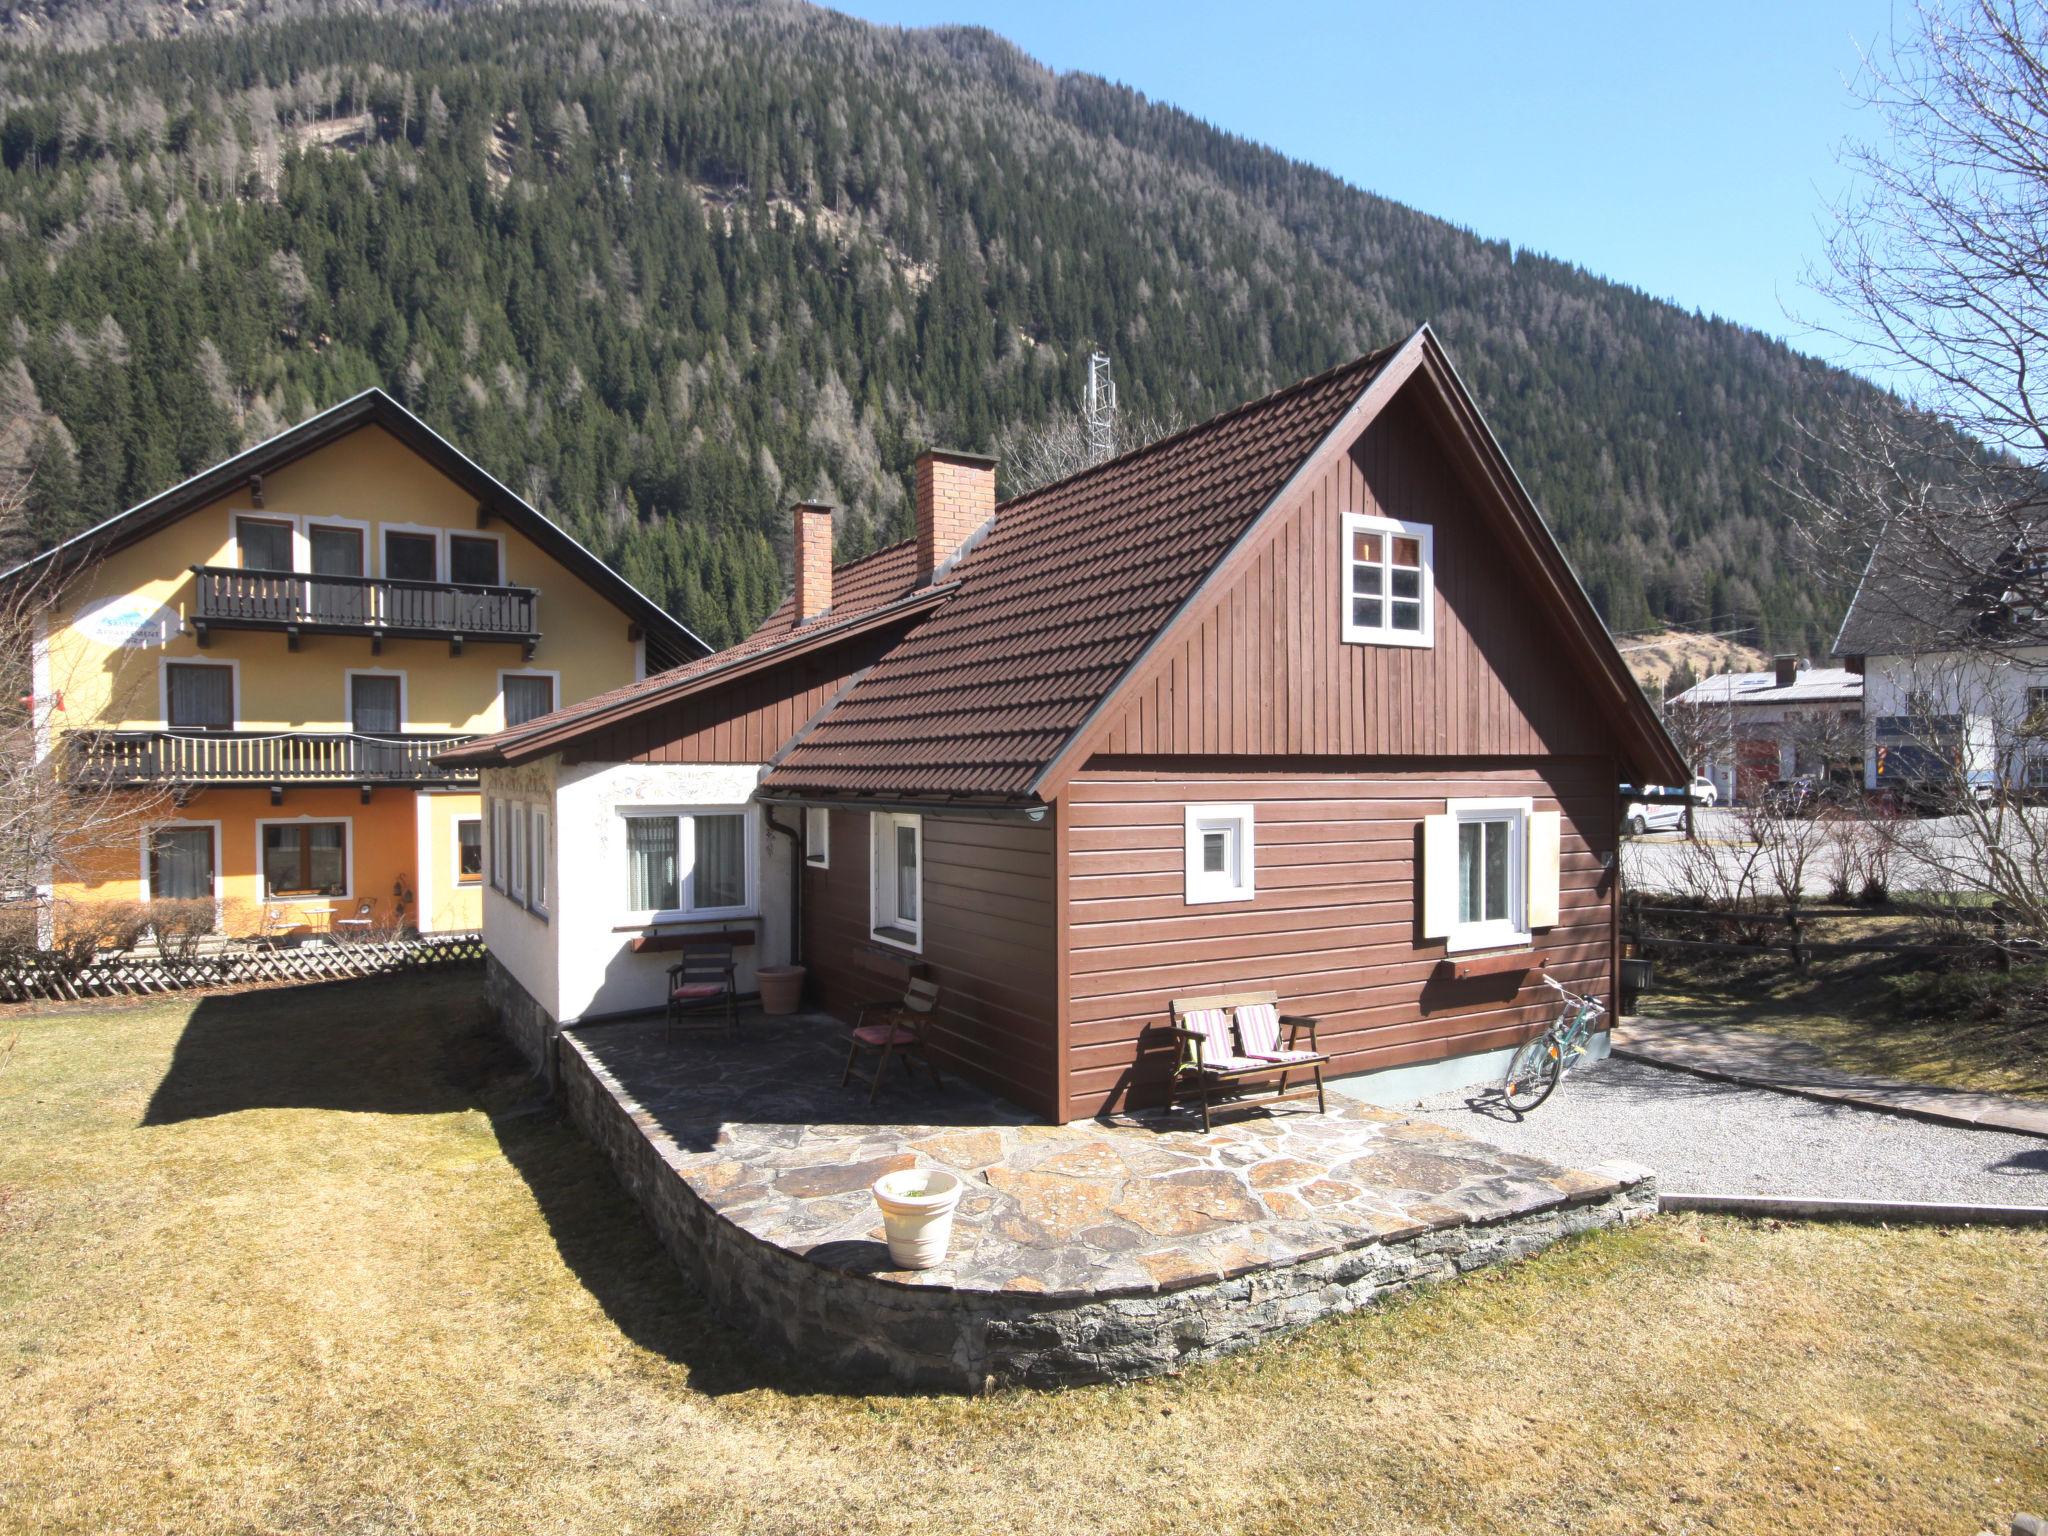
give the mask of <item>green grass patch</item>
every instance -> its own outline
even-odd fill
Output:
[[[1670,1218],[1557,1246],[1534,1260],[1339,1320],[1231,1361],[1128,1387],[970,1399],[849,1394],[802,1368],[763,1362],[704,1311],[590,1146],[534,1102],[526,1076],[482,1026],[473,978],[447,977],[16,1014],[21,1040],[0,1078],[0,1532],[1046,1532],[1304,1533],[1832,1531],[1850,1529],[1997,1530],[2048,1485],[2047,1233],[1902,1231]]]

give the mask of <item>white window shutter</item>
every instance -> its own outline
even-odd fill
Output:
[[[1527,881],[1529,926],[1533,930],[1558,926],[1560,912],[1561,812],[1540,810],[1529,815],[1526,844],[1528,860]]]
[[[1458,835],[1456,818],[1448,814],[1426,816],[1422,821],[1421,932],[1424,938],[1446,938],[1456,924],[1458,889]]]

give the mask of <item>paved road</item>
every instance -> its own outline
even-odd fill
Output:
[[[1713,1081],[1636,1062],[1612,1059],[1583,1067],[1567,1077],[1549,1101],[1519,1123],[1504,1107],[1468,1090],[1424,1100],[1421,1112],[1502,1148],[1577,1166],[1618,1158],[1651,1166],[1666,1192],[1888,1199],[2048,1206],[2048,1139],[1943,1126]]]
[[[1978,857],[1960,819],[1949,817],[1910,821],[1903,826],[1904,844],[1894,869],[1893,886],[1899,890],[1939,888],[1943,883],[1929,872],[1928,864],[1955,869],[1965,868]],[[1684,837],[1674,833],[1652,833],[1625,840],[1624,869],[1627,879],[1641,890],[1670,894],[1684,891],[1685,883],[1681,877]],[[1754,848],[1744,836],[1736,813],[1725,809],[1703,809],[1695,812],[1695,831],[1702,844],[1730,870],[1738,869]],[[1806,895],[1825,895],[1832,877],[1832,860],[1824,850],[1810,861],[1805,882]],[[1775,889],[1769,869],[1760,865],[1755,875],[1766,891]]]

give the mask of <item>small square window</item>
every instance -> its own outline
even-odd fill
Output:
[[[1185,901],[1192,904],[1250,900],[1254,893],[1253,810],[1249,804],[1197,805],[1186,807]]]
[[[1421,646],[1431,645],[1433,584],[1431,528],[1427,525],[1352,513],[1343,515],[1343,550],[1346,573],[1342,634],[1345,642]]]

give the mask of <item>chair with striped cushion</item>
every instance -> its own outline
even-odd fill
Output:
[[[1317,1020],[1303,1016],[1280,1017],[1274,1002],[1261,1001],[1237,1005],[1235,1012],[1237,1033],[1246,1056],[1286,1067],[1307,1067],[1312,1070],[1317,1089],[1319,1109],[1325,1107],[1322,1069],[1329,1059],[1316,1048],[1315,1035]],[[1297,1048],[1302,1029],[1307,1031],[1310,1049]],[[1287,1073],[1282,1071],[1278,1092],[1285,1093]],[[1281,1045],[1283,1023],[1287,1026],[1287,1045]]]
[[[1171,999],[1172,1032],[1183,1048],[1169,1080],[1166,1110],[1170,1114],[1179,1100],[1199,1103],[1205,1132],[1211,1126],[1210,1105],[1214,1099],[1264,1087],[1277,1073],[1276,1094],[1285,1094],[1289,1073],[1305,1067],[1314,1071],[1319,1111],[1326,1111],[1321,1068],[1329,1059],[1314,1049],[1315,1019],[1277,1015],[1277,993],[1268,992]],[[1306,1028],[1311,1050],[1295,1049],[1300,1031]],[[1288,1045],[1280,1045],[1281,1026],[1288,1027]]]
[[[729,1039],[736,1031],[737,997],[735,952],[732,943],[719,941],[691,941],[683,945],[680,959],[668,969],[668,996],[664,1032],[669,1039],[696,1014],[723,1008],[725,1032]]]
[[[862,1080],[869,1083],[869,1103],[875,1100],[889,1059],[901,1061],[907,1074],[914,1076],[909,1057],[916,1054],[931,1073],[935,1086],[944,1086],[924,1039],[924,1029],[936,1007],[940,991],[931,980],[921,977],[911,979],[902,998],[863,1004],[856,1014],[845,1069],[842,1075],[842,1088],[853,1079],[856,1060],[863,1051],[879,1052],[873,1076],[862,1075]]]

